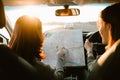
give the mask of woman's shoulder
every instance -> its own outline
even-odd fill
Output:
[[[47,80],[51,80],[51,79],[55,80],[54,72],[55,70],[54,69],[50,67],[51,66],[40,61],[36,61],[36,63],[35,61],[33,65],[37,70],[40,74],[42,78],[43,77],[42,79]],[[47,78],[46,76],[47,74]]]
[[[51,72],[49,71],[53,72],[55,70],[48,64],[46,64],[40,61],[35,61],[33,64],[34,67],[41,71],[42,70],[47,71]]]

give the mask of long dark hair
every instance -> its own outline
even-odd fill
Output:
[[[40,58],[40,54],[42,53],[43,39],[42,29],[42,25],[41,21],[37,18],[32,16],[33,17],[26,15],[24,15],[17,19],[16,24],[15,22],[15,27],[10,41],[9,45],[12,49],[13,50],[17,52],[20,56],[24,58],[28,61],[30,62],[33,61],[34,58]]]
[[[107,7],[101,12],[101,16],[102,20],[106,23],[110,23],[111,25],[111,36],[112,40],[117,41],[120,37],[120,2],[116,3],[115,3]]]

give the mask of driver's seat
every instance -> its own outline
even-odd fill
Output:
[[[36,80],[40,79],[37,71],[34,67],[25,60],[19,56],[14,53],[8,46],[7,48],[7,45],[1,43],[0,46],[0,80]]]
[[[120,80],[120,39],[108,50],[99,58],[92,71],[91,73],[90,71],[90,73],[87,80]]]

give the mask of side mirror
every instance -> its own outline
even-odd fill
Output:
[[[70,8],[68,9],[58,9],[55,11],[55,15],[58,16],[78,16],[80,14],[80,10],[76,8]]]

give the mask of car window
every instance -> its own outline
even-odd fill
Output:
[[[0,28],[0,38],[1,38],[0,42],[2,42],[6,44],[7,44],[10,39],[10,36],[6,28],[4,26],[1,30]]]

